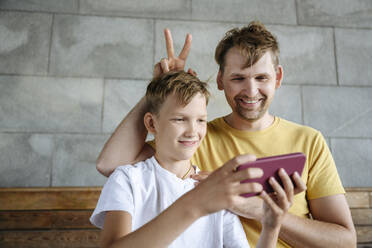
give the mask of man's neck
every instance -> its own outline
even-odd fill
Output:
[[[244,131],[258,131],[263,130],[271,126],[275,120],[274,116],[273,116],[268,113],[256,120],[247,120],[241,117],[235,113],[232,113],[224,117],[224,119],[228,125],[236,129]]]

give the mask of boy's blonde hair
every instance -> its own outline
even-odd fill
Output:
[[[168,96],[173,93],[176,94],[178,102],[184,106],[188,104],[194,96],[198,93],[200,93],[205,96],[206,102],[207,104],[210,94],[207,88],[207,83],[201,81],[196,77],[190,74],[183,71],[170,71],[172,72],[165,73],[158,77],[153,79],[149,84],[147,88],[146,95],[146,99],[148,106],[150,112],[157,115],[162,105],[165,101]]]
[[[254,65],[267,51],[270,51],[275,70],[276,70],[279,64],[279,45],[274,35],[269,32],[263,24],[257,21],[253,22],[249,23],[249,25],[241,28],[235,28],[228,31],[220,42],[216,48],[215,53],[215,60],[219,66],[219,70],[223,73],[224,72],[225,60],[226,55],[229,49],[235,47],[239,49],[243,56],[247,58],[246,67]]]

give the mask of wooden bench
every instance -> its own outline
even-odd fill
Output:
[[[99,230],[90,224],[89,219],[99,197],[101,187],[77,188],[72,188],[65,187],[61,188],[0,188],[0,248],[47,248],[51,247],[56,248],[62,247],[75,248],[93,248],[98,247],[99,234]],[[356,228],[358,237],[358,248],[367,247],[372,248],[372,187],[370,188],[347,188],[347,198]]]

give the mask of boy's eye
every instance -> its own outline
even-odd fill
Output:
[[[185,120],[182,118],[174,118],[173,120],[177,122],[181,122]]]
[[[208,120],[204,119],[199,119],[198,121],[202,123],[206,122]]]

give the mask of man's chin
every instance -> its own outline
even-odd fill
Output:
[[[250,122],[252,123],[257,121],[261,119],[263,117],[264,113],[246,113],[239,111],[238,114],[239,117],[245,121]]]

